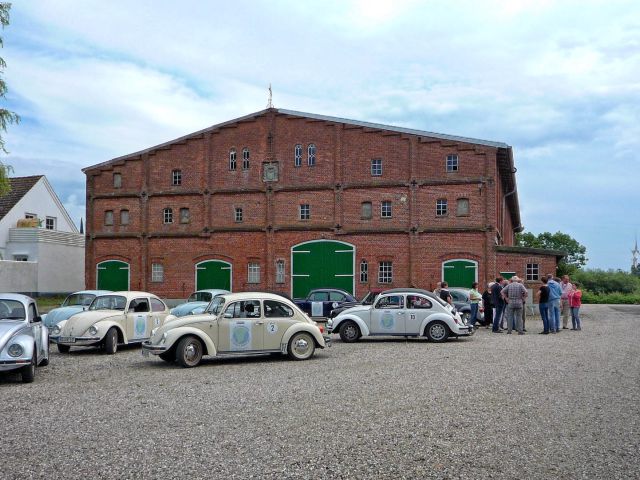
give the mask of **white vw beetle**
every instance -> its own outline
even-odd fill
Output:
[[[46,366],[49,362],[49,353],[48,332],[38,313],[36,302],[31,298],[25,295],[10,293],[0,293],[0,372],[15,370],[19,370],[24,383],[33,382],[37,365]]]
[[[450,336],[464,336],[473,334],[473,327],[465,324],[455,309],[428,291],[416,289],[395,289],[382,292],[371,306],[358,306],[345,310],[336,317],[328,320],[327,326],[329,333],[339,333],[341,338],[345,342],[354,342],[363,336],[425,336],[430,340],[436,342],[443,342]]]
[[[142,344],[143,355],[154,354],[168,362],[177,361],[182,367],[196,367],[204,355],[214,356],[247,355],[270,353],[288,354],[292,359],[303,360],[312,357],[316,348],[323,348],[331,343],[329,338],[323,336],[322,329],[292,302],[286,298],[276,294],[252,292],[228,294],[214,297],[203,314],[180,317],[153,330],[151,339]]]
[[[67,353],[72,346],[95,346],[100,345],[107,354],[116,354],[118,344],[140,343],[150,337],[152,329],[163,324],[169,314],[169,310],[165,303],[156,296],[147,292],[129,291],[121,291],[98,296],[92,301],[87,311],[76,314],[54,326],[51,332],[50,340],[58,345],[58,350],[62,353]]]

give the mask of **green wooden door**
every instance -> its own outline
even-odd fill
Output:
[[[477,263],[469,260],[451,260],[443,263],[443,279],[447,282],[450,287],[458,287],[471,288],[473,282],[477,281]]]
[[[211,260],[196,264],[196,290],[207,289],[223,289],[231,291],[232,279],[232,268],[230,263],[216,260]]]
[[[305,298],[310,290],[317,288],[340,288],[352,294],[354,293],[354,259],[355,249],[353,245],[336,241],[322,240],[308,242],[294,246],[292,250],[292,297],[297,298]]]
[[[124,291],[129,290],[130,268],[128,263],[120,261],[113,260],[101,262],[97,266],[97,289],[101,290]]]

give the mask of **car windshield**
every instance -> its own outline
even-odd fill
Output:
[[[84,294],[75,293],[68,296],[63,303],[61,307],[78,306],[89,306],[97,295],[92,294],[88,294],[84,293]]]
[[[127,302],[126,297],[122,296],[114,295],[105,295],[103,296],[99,296],[94,299],[89,308],[89,310],[119,310],[124,311]]]
[[[187,300],[187,302],[210,302],[212,298],[212,293],[210,292],[195,292],[191,294]]]
[[[360,303],[364,305],[372,305],[379,294],[379,292],[376,293],[372,292],[368,292],[362,299]]]
[[[24,306],[21,302],[14,300],[4,299],[0,299],[0,320],[24,320],[26,317]]]
[[[222,311],[223,305],[224,307],[225,300],[224,298],[220,296],[216,296],[207,307],[206,311],[215,315],[219,315]]]

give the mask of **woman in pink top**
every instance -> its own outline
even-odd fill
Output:
[[[581,322],[579,316],[579,312],[581,305],[581,299],[582,293],[577,282],[574,282],[573,285],[574,289],[570,291],[568,295],[570,308],[571,308],[572,324],[573,325],[572,330],[581,330]]]

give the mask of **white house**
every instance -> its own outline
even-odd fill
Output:
[[[10,178],[12,188],[10,193],[0,198],[0,291],[42,294],[64,293],[84,289],[84,235],[79,232],[44,175]]]

